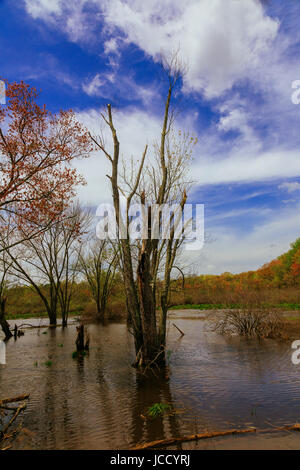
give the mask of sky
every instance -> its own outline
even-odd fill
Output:
[[[159,136],[167,85],[162,76],[159,62],[161,55],[168,57],[177,50],[187,71],[174,97],[179,110],[175,126],[198,137],[198,144],[194,147],[191,173],[194,183],[189,202],[205,204],[205,231],[208,239],[203,249],[190,255],[186,262],[191,272],[210,274],[254,270],[288,250],[290,243],[300,236],[300,106],[294,82],[300,79],[300,2],[293,0],[163,0],[42,0],[0,0],[0,76],[11,81],[23,80],[41,91],[40,100],[52,111],[73,108],[80,120],[95,134],[101,130],[100,112],[109,102],[116,111],[115,118],[124,159],[141,156],[146,142],[150,145]],[[75,162],[88,184],[79,191],[80,201],[93,207],[110,200],[110,188],[106,177],[109,167],[103,156],[94,154],[87,160]]]

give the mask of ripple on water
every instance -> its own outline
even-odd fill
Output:
[[[26,330],[26,334],[15,342],[10,340],[7,349],[7,365],[0,368],[0,386],[1,396],[30,392],[30,400],[24,414],[23,426],[31,432],[21,434],[14,448],[101,449],[127,448],[138,442],[198,432],[208,429],[224,429],[230,427],[257,426],[263,428],[297,422],[300,418],[300,368],[291,363],[291,350],[289,344],[279,344],[273,341],[259,341],[237,338],[225,338],[210,331],[206,313],[191,311],[176,311],[171,314],[168,322],[169,380],[162,380],[158,377],[148,381],[129,365],[134,357],[132,337],[123,323],[88,326],[91,339],[90,353],[80,360],[72,358],[76,333],[74,324],[65,329],[36,329]],[[148,407],[157,402],[172,403],[176,411],[175,415],[153,420],[147,418]],[[249,443],[249,447],[255,446],[256,438],[250,435],[239,440],[220,439],[210,444],[185,444],[190,445],[224,448],[229,445],[238,446],[237,442]],[[285,436],[275,438],[273,433],[263,437],[264,442],[280,446],[280,442],[285,442]],[[182,338],[172,324],[176,325],[186,333]],[[291,445],[299,445],[299,438],[294,436]],[[51,360],[53,365],[46,367],[45,362]],[[33,325],[33,319],[25,321]]]

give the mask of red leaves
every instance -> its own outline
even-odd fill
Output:
[[[12,211],[19,217],[30,221],[34,224],[43,222],[56,217],[68,204],[75,194],[75,187],[79,184],[83,184],[84,180],[70,164],[75,158],[87,158],[92,148],[89,134],[76,119],[73,111],[61,111],[57,114],[52,114],[44,107],[37,104],[38,93],[36,89],[23,82],[19,83],[7,83],[6,105],[0,105],[0,209]]]

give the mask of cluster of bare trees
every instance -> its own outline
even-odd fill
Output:
[[[103,319],[107,309],[107,304],[112,288],[119,262],[118,251],[113,245],[105,240],[96,240],[89,243],[79,252],[78,263],[78,271],[83,275],[89,286],[92,297],[96,304],[98,318]]]
[[[62,319],[62,326],[67,325],[71,299],[77,282],[86,281],[90,287],[92,296],[95,301],[100,318],[103,318],[117,266],[117,254],[110,249],[108,241],[92,242],[90,235],[93,231],[92,226],[93,216],[89,210],[85,210],[77,204],[68,208],[64,217],[34,237],[27,237],[25,228],[20,227],[21,234],[16,235],[24,240],[20,243],[10,246],[14,235],[6,224],[6,230],[0,236],[0,244],[3,249],[0,253],[0,323],[6,338],[10,338],[11,334],[6,318],[7,288],[16,283],[29,286],[40,298],[47,314],[51,325],[56,325],[58,314]]]

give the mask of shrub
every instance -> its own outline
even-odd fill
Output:
[[[259,308],[244,308],[246,309],[231,310],[220,312],[218,313],[213,321],[213,330],[223,334],[237,334],[241,336],[263,338],[271,338],[280,337],[283,325],[283,322],[277,313],[272,312]]]

